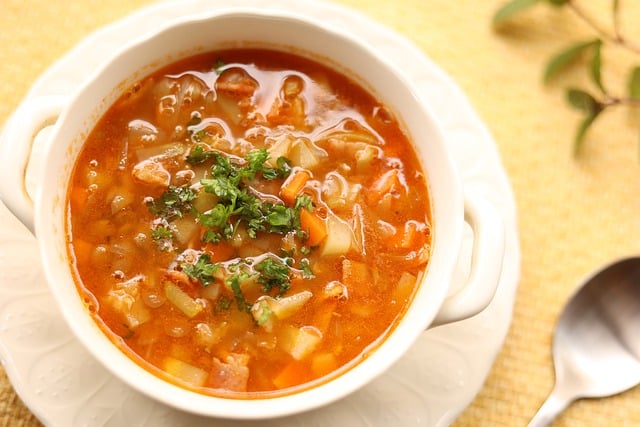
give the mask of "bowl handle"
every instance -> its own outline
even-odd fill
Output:
[[[505,238],[504,223],[502,217],[496,208],[488,201],[483,196],[465,194],[465,220],[470,226],[473,231],[473,240],[470,270],[465,283],[457,292],[447,298],[440,309],[432,326],[443,324],[465,319],[477,314],[486,308],[493,299],[500,280],[505,247]]]
[[[33,200],[27,189],[26,181],[27,169],[31,160],[32,150],[38,134],[46,127],[54,124],[67,101],[67,97],[50,95],[37,97],[27,100],[22,103],[6,123],[0,139],[0,198],[19,220],[33,232],[34,228],[34,209]]]

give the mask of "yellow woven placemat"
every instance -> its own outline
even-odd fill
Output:
[[[640,179],[640,121],[622,108],[604,115],[591,130],[580,159],[572,157],[572,139],[579,116],[567,107],[561,92],[568,84],[588,82],[583,70],[577,67],[545,87],[541,82],[541,69],[547,58],[568,43],[591,38],[593,34],[567,10],[556,10],[540,5],[523,14],[498,33],[491,29],[490,18],[503,0],[397,0],[335,0],[359,10],[410,38],[458,82],[494,136],[517,198],[522,254],[521,276],[510,332],[481,392],[453,425],[460,426],[524,426],[550,391],[554,378],[550,350],[552,331],[561,308],[582,277],[604,262],[638,252],[640,200],[637,196]],[[112,0],[103,2],[31,0],[3,0],[0,24],[0,124],[14,110],[35,79],[56,60],[90,32],[152,1],[136,0]],[[640,426],[640,388],[607,399],[578,401],[556,421],[556,426]],[[0,375],[0,426],[38,426],[38,421],[20,402],[4,375]],[[604,50],[604,75],[614,91],[623,92],[626,66],[638,59],[617,48]],[[623,26],[630,37],[640,41],[640,2],[623,2]],[[578,0],[603,26],[607,24],[609,0]]]

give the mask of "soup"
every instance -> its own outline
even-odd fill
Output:
[[[176,62],[135,83],[108,109],[88,136],[75,165],[68,191],[68,248],[78,289],[96,322],[119,348],[137,363],[164,379],[201,393],[237,398],[275,396],[313,385],[354,366],[386,338],[410,303],[431,255],[430,203],[425,177],[411,145],[394,115],[355,81],[318,62],[287,53],[258,49],[235,49],[207,53]]]

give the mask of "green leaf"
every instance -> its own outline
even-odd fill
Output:
[[[593,123],[603,110],[604,109],[601,103],[589,93],[579,89],[572,88],[567,91],[567,99],[570,105],[576,109],[584,113],[584,117],[577,130],[574,140],[574,156],[578,156],[582,146],[586,134]]]
[[[581,150],[585,136],[588,130],[599,115],[601,110],[593,113],[587,114],[579,126],[574,139],[574,156],[577,157]]]
[[[604,93],[606,92],[603,85],[602,81],[601,70],[602,62],[601,55],[602,41],[598,40],[594,46],[594,51],[592,59],[590,66],[590,74],[593,81],[600,90]]]
[[[632,69],[629,79],[628,84],[628,93],[630,97],[636,99],[640,99],[640,66],[637,66]]]
[[[592,40],[591,41],[578,43],[566,48],[551,58],[545,67],[544,78],[544,82],[547,83],[559,72],[580,56],[583,52],[596,46],[601,43],[600,39]]]
[[[542,0],[513,0],[499,8],[493,17],[492,21],[494,26],[497,26],[508,20],[513,16],[534,5],[540,2]]]
[[[555,6],[563,6],[569,3],[569,0],[545,0],[549,3]]]
[[[578,110],[582,111],[588,114],[599,113],[602,109],[601,105],[596,98],[587,92],[580,89],[571,88],[567,90],[566,97],[567,95],[567,100],[571,106]]]

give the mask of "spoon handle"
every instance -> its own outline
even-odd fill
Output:
[[[573,398],[568,398],[567,396],[563,396],[559,391],[557,387],[555,387],[531,420],[528,425],[528,427],[544,427],[549,426],[552,421],[572,402]]]

